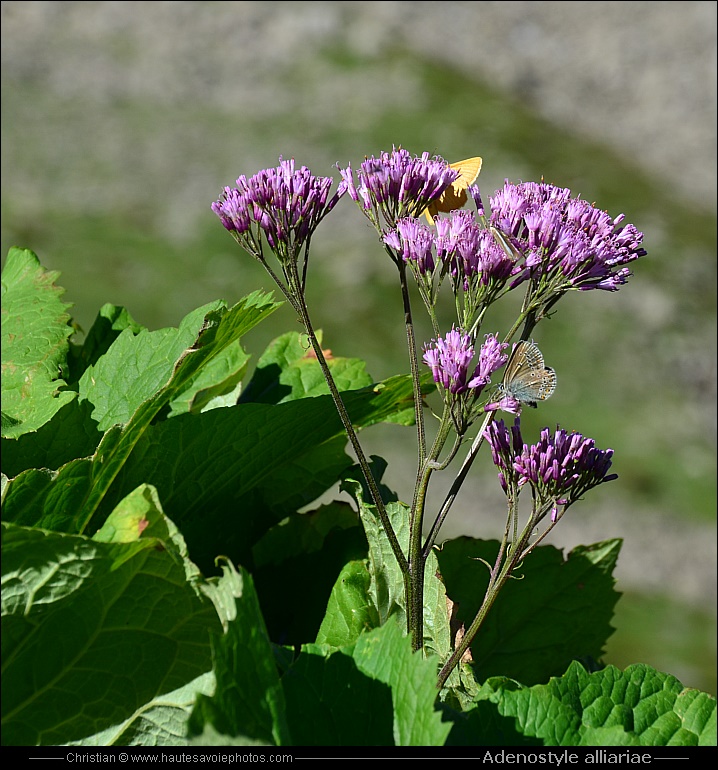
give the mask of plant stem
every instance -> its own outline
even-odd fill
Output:
[[[511,543],[509,555],[501,569],[500,564],[506,550],[510,522],[515,518],[517,501],[514,500],[509,512],[506,529],[482,604],[470,626],[460,643],[446,662],[439,673],[437,684],[438,690],[443,687],[452,671],[459,662],[477,634],[491,608],[495,602],[499,593],[510,577],[516,565],[520,563],[523,556],[524,548],[530,536],[536,521],[535,516],[531,516],[518,541]]]
[[[406,274],[406,264],[402,259],[395,262],[399,270],[407,340],[407,346],[409,355],[410,367],[414,390],[414,401],[418,443],[418,466],[419,472],[423,466],[426,455],[426,441],[423,410],[423,404],[417,355],[410,299]]]
[[[426,455],[426,439],[421,388],[411,305],[407,279],[406,264],[403,259],[397,258],[392,254],[392,258],[397,266],[399,272],[409,359],[414,393],[414,404],[418,451],[417,473],[409,523],[409,551],[408,555],[409,571],[406,586],[407,618],[407,628],[412,640],[413,651],[423,648],[423,605],[425,560],[422,556],[421,545],[423,513],[426,491],[431,470],[427,468]]]
[[[452,484],[432,527],[423,549],[423,555],[426,559],[436,540],[439,531],[467,475],[484,439],[484,432],[494,417],[494,412],[488,412],[459,471]]]
[[[410,518],[409,569],[409,586],[407,598],[408,627],[412,637],[412,644],[415,652],[423,647],[423,603],[426,557],[422,552],[423,517],[429,481],[433,472],[437,467],[437,461],[448,437],[450,428],[449,407],[445,404],[439,431],[434,440],[430,454],[425,460],[418,476]]]
[[[345,405],[337,387],[313,328],[304,296],[299,289],[299,277],[295,261],[291,261],[293,282],[295,286],[297,304],[301,319],[330,391],[334,403],[347,435],[356,455],[359,465],[395,557],[403,574],[409,572],[409,565],[404,555],[388,516],[384,502],[367,459],[358,439]]]

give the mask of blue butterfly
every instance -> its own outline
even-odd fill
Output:
[[[549,398],[555,390],[557,379],[554,369],[545,366],[543,355],[538,347],[533,341],[521,340],[515,347],[506,368],[501,387],[504,394],[532,408],[536,408],[538,401],[543,401]]]

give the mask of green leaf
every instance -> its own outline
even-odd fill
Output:
[[[144,488],[127,501],[103,535],[113,543],[17,526],[3,522],[2,565],[2,659],[3,673],[2,740],[9,745],[54,745],[73,742],[95,742],[100,732],[121,742],[158,743],[167,738],[166,730],[147,717],[155,708],[172,717],[167,723],[175,734],[185,719],[195,692],[207,686],[202,678],[211,668],[209,631],[220,626],[213,605],[199,594],[196,587],[196,568],[183,557],[184,547],[180,536],[161,512],[154,492]],[[151,531],[167,534],[167,538],[149,537]],[[147,526],[131,526],[131,522],[147,521]]]
[[[305,333],[289,332],[272,341],[258,361],[256,369],[241,398],[241,402],[280,403],[305,397],[328,394],[329,390],[319,364],[314,355]],[[372,379],[366,371],[366,363],[359,359],[336,358],[331,355],[331,351],[326,351],[325,356],[335,382],[340,391],[360,389],[372,385]],[[321,344],[321,329],[316,335]]]
[[[352,655],[353,647],[337,651],[318,645],[306,645],[282,678],[287,708],[287,719],[295,745],[314,746],[394,746],[393,728],[394,712],[391,687],[377,678],[362,672]]]
[[[538,546],[521,566],[522,579],[509,581],[503,589],[471,646],[475,674],[482,681],[492,676],[507,676],[527,684],[546,682],[550,676],[561,675],[572,659],[587,658],[600,659],[607,639],[614,630],[610,624],[615,604],[619,597],[612,574],[622,541],[615,539],[593,545],[576,547],[565,560],[561,551],[551,546]],[[499,545],[497,541],[480,541],[462,537],[445,543],[437,553],[440,568],[449,597],[458,605],[457,619],[468,628],[480,606],[488,583],[488,569],[481,559],[493,564]]]
[[[34,473],[24,479],[22,473],[10,486],[4,512],[8,520],[70,532],[83,532],[102,503],[115,478],[161,411],[173,400],[190,388],[202,367],[218,356],[277,306],[266,294],[255,292],[242,300],[230,310],[208,310],[197,331],[198,315],[191,313],[185,325],[194,330],[196,339],[193,347],[181,351],[176,361],[162,361],[154,356],[155,343],[149,344],[149,350],[133,359],[136,365],[138,360],[154,362],[150,375],[141,375],[139,385],[117,371],[121,367],[115,352],[112,356],[115,366],[103,363],[102,367],[87,369],[84,394],[94,393],[100,405],[100,418],[107,424],[122,418],[129,407],[144,398],[150,382],[159,383],[169,370],[171,378],[158,392],[139,404],[129,422],[122,428],[113,428],[105,434],[92,460],[71,462],[60,470],[41,502],[36,497],[45,495],[31,484],[39,479]],[[120,389],[114,396],[92,378],[101,370],[112,380],[117,376]],[[113,343],[112,350],[134,350],[127,330]],[[144,475],[130,487],[125,487],[110,505],[114,505],[132,489],[148,479]],[[16,509],[16,491],[25,501],[34,497],[31,509]],[[180,335],[170,335],[156,340],[174,339]],[[60,511],[53,506],[62,503]],[[61,500],[57,500],[54,493],[59,493]]]
[[[444,718],[453,724],[446,742],[446,746],[478,746],[505,747],[542,746],[543,742],[538,738],[524,735],[520,730],[515,719],[510,716],[503,716],[494,702],[488,699],[481,699],[487,697],[484,690],[471,706],[458,711],[444,706]],[[516,687],[521,686],[507,679],[503,684],[509,690],[512,684]]]
[[[332,588],[341,570],[348,561],[366,557],[366,540],[355,511],[347,503],[335,502],[308,513],[294,513],[269,530],[253,548],[253,577],[271,639],[284,644],[299,645],[314,640],[326,611]]]
[[[300,745],[377,745],[422,746],[443,745],[452,725],[442,721],[441,713],[435,709],[437,667],[435,657],[426,658],[420,653],[412,653],[410,639],[404,633],[397,619],[393,617],[381,627],[360,635],[354,644],[338,649],[321,644],[305,645],[299,656],[282,678],[287,706],[287,716],[294,741]],[[358,584],[363,581],[357,570]]]
[[[245,736],[229,736],[222,734],[217,731],[209,724],[205,724],[201,732],[194,736],[188,741],[188,745],[193,746],[210,746],[214,747],[227,746],[271,746],[272,744],[262,740],[248,738]]]
[[[32,468],[43,468],[56,470],[71,460],[89,456],[94,453],[102,436],[92,415],[94,407],[88,400],[73,399],[59,410],[52,418],[35,432],[26,434],[16,439],[2,439],[2,470],[10,477],[14,477],[23,471]],[[70,342],[68,384],[75,389],[84,371],[104,354],[123,330],[128,329],[135,335],[144,329],[136,323],[124,308],[106,304],[101,309],[83,344],[79,345]]]
[[[351,461],[345,450],[347,441],[344,433],[340,433],[334,437],[309,448],[293,457],[287,457],[283,463],[271,472],[271,480],[257,485],[253,493],[246,494],[243,504],[256,506],[260,509],[267,509],[279,516],[283,516],[288,512],[294,512],[312,502],[334,485],[351,465]],[[354,520],[358,525],[358,519],[354,511]]]
[[[244,350],[238,340],[206,364],[198,373],[188,388],[171,402],[170,417],[188,412],[197,413],[236,404],[241,390],[241,381],[245,374],[250,356]]]
[[[213,672],[208,672],[174,691],[157,697],[122,722],[80,741],[70,742],[66,745],[99,746],[184,746],[193,743],[186,738],[188,718],[199,695],[211,695],[214,690],[215,679]]]
[[[244,569],[236,571],[230,563],[224,562],[222,566],[224,574],[213,589],[218,605],[228,610],[225,634],[214,636],[212,645],[216,683],[215,693],[211,697],[199,696],[189,724],[190,737],[202,735],[207,726],[225,736],[237,736],[274,745],[289,745],[291,741],[286,722],[284,696],[271,647],[251,577]]]
[[[316,643],[338,648],[353,644],[362,632],[377,628],[380,624],[376,609],[369,596],[371,577],[366,560],[349,562],[343,568],[332,589],[326,612],[316,639]]]
[[[3,406],[2,435],[11,439],[35,431],[51,419],[55,413],[76,396],[74,392],[61,390],[66,384],[61,375],[66,365],[72,328],[69,324],[68,305],[59,300],[64,290],[53,285],[59,273],[44,271],[34,252],[11,247],[2,274],[2,394]]]
[[[153,538],[162,541],[162,547],[184,568],[187,579],[194,582],[200,578],[200,570],[189,560],[185,540],[172,520],[164,516],[156,488],[148,484],[142,484],[134,490],[117,505],[99,531],[94,535],[93,540],[109,543],[129,543],[137,541],[141,538]]]
[[[226,378],[233,375],[247,363],[237,348],[238,339],[281,305],[270,300],[272,296],[258,291],[245,297],[228,311],[220,300],[194,310],[183,319],[179,327],[150,332],[144,330],[135,336],[131,328],[125,329],[97,363],[87,369],[80,381],[80,398],[90,400],[95,406],[94,416],[103,431],[115,424],[126,424],[139,410],[140,406],[151,403],[153,417],[167,404],[174,400],[189,402],[208,386],[226,388]],[[216,360],[228,355],[229,350],[231,354],[227,362],[217,367]]]
[[[42,469],[29,469],[8,482],[2,509],[3,520],[23,526],[34,527],[73,534],[74,514],[82,510],[83,501],[91,488],[93,464],[91,459],[72,460],[63,466],[58,472]]]
[[[402,624],[406,622],[406,605],[403,575],[386,536],[383,525],[374,505],[364,502],[361,483],[352,479],[347,479],[342,487],[356,498],[369,547],[369,571],[371,578],[369,589],[369,598],[375,609],[381,626],[391,616],[396,615]],[[451,643],[446,595],[435,554],[431,551],[425,565],[423,620],[424,630],[424,644],[427,650],[445,660],[451,652]],[[404,554],[408,553],[410,508],[401,502],[388,502],[386,506],[386,512],[399,544]]]
[[[95,364],[88,367],[79,381],[79,396],[81,400],[88,400],[95,406],[93,416],[103,432],[113,425],[127,423],[141,404],[151,398],[166,385],[180,356],[196,342],[214,314],[225,309],[222,302],[216,301],[193,311],[184,318],[178,328],[170,328],[153,331],[142,330],[136,335],[132,328],[127,328],[117,337],[108,350]]]
[[[136,322],[124,307],[106,303],[101,309],[81,345],[71,342],[69,361],[70,374],[67,382],[77,383],[88,367],[95,364],[109,349],[112,344],[123,331],[127,329],[136,335],[146,328]]]
[[[193,415],[187,414],[151,425],[153,405],[143,406],[124,429],[114,428],[105,435],[92,460],[72,461],[56,474],[27,470],[9,484],[2,512],[7,521],[70,532],[101,506],[95,520],[98,528],[120,499],[146,481],[158,488],[165,509],[183,530],[195,560],[201,559],[205,570],[221,552],[246,563],[250,548],[265,531],[289,512],[271,511],[259,504],[265,495],[276,501],[279,491],[275,475],[285,473],[288,465],[296,465],[304,453],[312,453],[344,432],[330,396],[319,396],[278,405],[250,404]],[[353,422],[359,426],[382,419],[396,411],[411,388],[409,377],[399,377],[369,388],[344,394]],[[307,488],[315,498],[318,492],[311,475],[307,474]],[[345,460],[334,467],[345,467]]]
[[[412,398],[411,404],[407,404],[405,409],[396,413],[385,421],[404,426],[410,426],[415,425],[416,416]],[[431,372],[425,372],[420,375],[420,386],[423,397],[435,391],[437,386],[433,379]],[[426,401],[423,406],[427,408]]]
[[[0,439],[2,470],[8,477],[12,478],[31,468],[40,468],[55,470],[75,459],[91,456],[95,451],[102,437],[92,416],[92,406],[88,401],[81,402],[77,399],[73,399],[56,412],[49,421],[34,432],[25,434],[15,439]]]
[[[399,621],[395,616],[380,628],[360,636],[356,643],[353,656],[359,670],[391,687],[394,716],[393,730],[395,746],[443,746],[451,727],[450,723],[442,722],[440,711],[435,710],[437,666],[437,658],[432,656],[426,658],[420,653],[412,653],[410,638],[404,634]]]
[[[359,522],[356,513],[348,503],[335,501],[306,513],[295,513],[280,522],[265,534],[252,549],[254,567],[276,567],[286,560],[302,554],[314,554],[321,551],[329,534],[335,530],[345,530],[359,527]]]
[[[500,715],[515,717],[517,729],[524,735],[539,738],[545,746],[601,746],[612,745],[669,746],[716,745],[716,702],[713,696],[685,688],[675,677],[661,673],[643,664],[632,665],[622,671],[612,666],[590,674],[579,662],[572,662],[563,677],[552,678],[548,684],[523,687],[499,679],[489,680],[478,697],[496,703]]]

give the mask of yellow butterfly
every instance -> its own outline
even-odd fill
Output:
[[[460,175],[442,195],[436,200],[423,212],[431,226],[434,222],[434,217],[440,212],[446,213],[464,206],[467,201],[467,188],[474,183],[480,172],[482,164],[482,157],[475,157],[465,160],[450,164],[450,168],[460,171]]]

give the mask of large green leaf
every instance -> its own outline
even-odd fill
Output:
[[[327,629],[336,626],[355,627],[355,623],[345,614],[354,610],[362,611],[367,598],[375,609],[380,625],[384,624],[390,616],[396,615],[402,624],[406,624],[406,605],[404,577],[394,554],[375,506],[365,502],[361,483],[352,479],[347,479],[344,486],[356,499],[369,548],[368,559],[370,580],[367,597],[361,597],[358,591],[352,591],[358,602],[356,609],[347,604],[348,595],[338,593],[336,597],[342,596],[341,604],[330,603],[325,621]],[[426,559],[423,604],[423,642],[426,650],[444,660],[451,653],[451,642],[446,594],[435,555],[433,550]],[[403,503],[394,501],[386,503],[386,512],[403,553],[407,555],[409,542],[409,526],[410,508]],[[340,617],[330,617],[337,612]]]
[[[169,335],[171,351],[178,357],[165,360],[155,355],[156,341],[170,345],[162,334],[140,353],[135,349],[131,329],[126,329],[112,345],[101,366],[88,369],[81,384],[81,398],[95,403],[95,416],[107,426],[126,418],[131,409],[135,410],[126,425],[111,428],[104,436],[92,459],[69,462],[56,476],[60,479],[45,499],[32,483],[40,478],[36,473],[20,474],[9,487],[4,514],[7,520],[70,532],[83,532],[105,498],[117,475],[152,425],[173,400],[193,389],[202,369],[234,345],[244,333],[277,307],[267,295],[257,292],[246,297],[229,310],[211,308],[205,312],[189,314],[186,325],[193,333]],[[14,489],[17,485],[24,499],[35,498],[33,508],[17,510]],[[125,487],[105,509],[105,517],[113,505],[136,486],[149,480],[143,477],[130,487]],[[151,363],[149,372],[137,374],[139,362]],[[136,381],[121,372],[126,365],[134,372]],[[132,355],[126,363],[117,352],[126,350]],[[191,347],[182,347],[193,334],[194,341]],[[167,378],[157,392],[150,392]],[[58,480],[52,475],[50,487]]]
[[[216,690],[212,696],[199,696],[189,723],[189,733],[191,737],[203,735],[207,726],[223,736],[239,736],[250,741],[276,745],[289,745],[291,740],[286,721],[284,696],[269,640],[250,575],[244,570],[236,570],[227,561],[223,565],[224,576],[210,592],[220,607],[226,608],[226,633],[213,636],[213,655]]]
[[[8,477],[12,478],[29,469],[36,468],[56,470],[72,460],[89,456],[94,453],[102,437],[102,433],[98,430],[96,421],[92,417],[92,404],[73,399],[56,412],[48,421],[35,432],[27,433],[15,439],[4,438],[0,441],[2,470]]]
[[[327,603],[338,575],[347,562],[365,557],[367,549],[366,540],[355,511],[347,502],[333,502],[306,513],[293,513],[273,527],[262,537],[252,550],[253,562],[252,573],[271,639],[284,644],[297,645],[314,641],[327,608]]]
[[[395,744],[399,746],[442,746],[451,728],[450,724],[442,721],[440,714],[435,707],[436,696],[437,658],[433,656],[425,657],[421,652],[413,654],[410,638],[404,634],[402,625],[396,615],[378,629],[360,636],[356,643],[353,656],[359,670],[391,687],[394,716],[393,732]]]
[[[30,468],[42,468],[56,470],[71,460],[89,456],[95,451],[102,437],[97,422],[92,416],[94,405],[86,400],[73,399],[56,412],[53,417],[35,432],[25,434],[16,439],[1,439],[2,470],[11,478]],[[100,310],[82,345],[70,343],[67,378],[69,386],[76,390],[80,377],[87,368],[97,362],[124,329],[129,329],[136,334],[144,328],[135,322],[124,308],[106,304]]]
[[[288,332],[272,341],[259,359],[254,373],[241,398],[242,402],[276,403],[329,393],[329,389],[321,369],[305,334],[294,332]],[[331,351],[324,351],[338,390],[353,390],[371,385],[372,379],[366,370],[365,362],[359,359],[338,358],[331,355]],[[321,343],[322,334],[319,330],[316,335]]]
[[[213,672],[209,671],[174,691],[157,696],[122,722],[79,741],[70,741],[69,745],[96,746],[184,746],[192,743],[187,737],[187,723],[191,712],[199,695],[212,695],[215,685],[215,678]]]
[[[103,432],[115,424],[127,424],[142,405],[149,402],[161,407],[172,401],[179,401],[175,410],[181,413],[188,410],[197,394],[213,388],[233,389],[247,360],[238,347],[238,341],[246,332],[279,306],[267,295],[255,292],[227,311],[222,301],[216,301],[193,311],[184,318],[178,327],[152,331],[142,330],[136,335],[132,328],[125,329],[96,363],[86,369],[79,383],[79,399],[88,400],[95,406],[93,416]]]
[[[622,542],[615,539],[589,546],[578,546],[564,559],[562,552],[551,546],[538,546],[521,566],[520,575],[523,579],[511,580],[505,585],[471,646],[476,677],[481,681],[493,676],[507,676],[526,684],[546,682],[550,676],[559,676],[573,659],[587,658],[600,659],[607,639],[614,630],[610,623],[615,604],[619,597],[612,574]],[[464,537],[446,542],[436,554],[449,597],[456,603],[458,620],[468,628],[480,606],[488,583],[488,569],[484,562],[493,563],[499,546],[497,541],[481,541]]]
[[[70,371],[69,382],[77,384],[88,367],[94,365],[109,349],[120,334],[128,329],[135,335],[146,329],[133,319],[128,310],[124,307],[106,303],[100,309],[92,325],[81,344],[71,340],[69,360]]]
[[[62,389],[66,384],[62,376],[67,361],[68,339],[72,332],[67,311],[68,305],[59,300],[65,290],[53,285],[59,273],[44,271],[34,252],[13,248],[9,252],[2,274],[2,436],[13,438],[35,431],[50,420],[56,412],[75,397],[75,393]]]
[[[713,696],[686,688],[673,676],[658,672],[647,665],[639,664],[630,666],[623,671],[611,666],[590,674],[577,662],[573,662],[563,676],[551,679],[548,684],[523,687],[499,679],[489,680],[477,697],[495,703],[501,716],[515,718],[517,730],[526,736],[538,738],[545,746],[716,746],[716,702]]]
[[[10,745],[45,745],[65,743],[142,743],[183,742],[180,732],[196,693],[209,687],[205,676],[212,666],[209,631],[220,628],[215,607],[197,591],[198,572],[187,559],[181,535],[163,515],[154,489],[144,486],[132,493],[113,513],[96,540],[3,523],[2,562],[2,668],[3,672],[2,741]],[[163,714],[163,725],[153,722],[151,713]]]
[[[360,635],[353,644],[339,649],[325,645],[306,645],[299,656],[282,678],[287,706],[287,715],[294,742],[303,745],[356,745],[439,746],[444,744],[451,727],[450,722],[442,722],[441,714],[436,709],[436,691],[437,659],[412,652],[410,640],[396,617],[392,617],[381,627]]]
[[[282,678],[287,708],[287,717],[293,740],[297,745],[316,746],[394,746],[393,726],[394,713],[391,686],[375,677],[362,672],[353,656],[353,646],[337,651],[322,645],[307,645]]]
[[[154,399],[141,406],[126,428],[112,428],[104,437],[92,459],[71,462],[56,474],[28,470],[10,482],[2,512],[7,521],[71,532],[94,513],[98,528],[118,501],[141,483],[152,483],[159,491],[165,510],[182,529],[194,558],[206,570],[220,552],[247,563],[253,544],[267,529],[291,511],[274,509],[266,503],[282,498],[280,481],[288,477],[305,485],[304,495],[296,484],[292,489],[291,504],[307,503],[321,493],[313,474],[318,473],[325,484],[329,476],[321,469],[328,464],[334,468],[333,482],[349,462],[337,454],[338,445],[331,443],[344,432],[330,396],[317,396],[276,405],[247,403],[197,414],[187,414],[153,423]],[[374,423],[401,410],[412,385],[408,377],[396,377],[372,387],[346,393],[344,398],[354,423],[358,426]],[[303,473],[309,455],[316,467]]]

